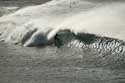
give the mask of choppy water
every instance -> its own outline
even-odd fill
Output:
[[[70,37],[71,32],[68,36],[64,36],[68,34],[64,32],[65,33],[57,34],[55,45],[51,46],[39,47],[34,47],[28,48],[24,47],[10,46],[1,42],[0,45],[0,82],[3,83],[54,83],[124,83],[125,81],[125,64],[124,51],[114,51],[114,54],[113,52],[113,48],[118,48],[120,45],[125,46],[120,43],[124,43],[122,41],[109,39],[101,39],[100,38],[95,41],[86,44],[84,41],[84,45],[82,44],[84,46],[78,46],[80,45],[81,41],[79,44],[79,39],[74,39],[78,41],[76,42],[72,42],[73,37]],[[114,46],[117,44],[119,45],[117,47],[109,48],[107,51],[107,48],[102,48],[106,45],[107,46],[106,41],[107,40],[107,43],[110,43],[109,45]],[[97,43],[94,47],[90,47],[93,43],[93,42]],[[68,41],[63,41],[69,38],[71,42],[65,43]],[[101,41],[100,42],[96,41],[100,39]],[[105,43],[103,47],[101,44]],[[116,41],[113,43],[110,42]]]

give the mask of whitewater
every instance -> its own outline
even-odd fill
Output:
[[[0,35],[0,40],[10,44],[14,44],[24,46],[33,46],[46,45],[54,42],[52,41],[55,40],[55,35],[62,30],[68,30],[74,33],[76,37],[78,33],[82,33],[93,34],[97,36],[103,37],[107,37],[117,39],[122,41],[123,43],[125,37],[124,33],[125,29],[124,30],[125,25],[124,21],[125,15],[125,9],[124,2],[106,2],[94,3],[93,1],[79,0],[73,0],[70,2],[66,0],[53,0],[43,4],[35,6],[31,6],[24,8],[21,9],[11,14],[2,16],[0,19],[0,31],[1,37]]]

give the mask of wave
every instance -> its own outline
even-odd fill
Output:
[[[116,38],[124,40],[124,18],[124,12],[125,8],[124,3],[100,4],[96,4],[92,2],[83,1],[79,0],[73,0],[71,6],[73,7],[69,8],[70,3],[67,3],[67,0],[62,0],[56,1],[58,0],[53,0],[51,1],[41,5],[33,6],[24,8],[17,11],[16,12],[6,16],[1,17],[0,20],[0,33],[1,35],[0,40],[3,40],[8,43],[17,44],[23,44],[21,45],[26,46],[29,44],[33,44],[37,46],[38,45],[42,43],[46,43],[48,40],[47,41],[45,37],[49,34],[47,33],[56,28],[60,28],[58,30],[65,29],[73,30],[73,32],[84,32],[84,30],[90,33],[103,35],[107,36],[108,37]],[[69,38],[71,43],[66,46],[83,47],[87,47],[105,49],[110,48],[104,44],[105,45],[100,45],[100,41],[104,41],[100,39],[108,39],[105,37],[99,39],[97,36],[91,35],[90,35],[86,37],[86,34],[80,33],[76,35],[71,34],[74,36],[70,38]],[[56,39],[56,45],[59,39],[59,44],[63,40],[60,36],[58,40],[57,38],[59,37],[55,36],[54,38]],[[78,44],[74,44],[74,42],[79,42]],[[85,45],[81,43],[81,41],[85,43]],[[93,45],[92,41],[94,44],[98,43],[97,45]],[[70,37],[70,33],[67,37]],[[63,39],[67,41],[65,38]],[[119,35],[116,37],[114,36]],[[74,38],[74,40],[71,39]],[[112,45],[115,46],[115,45],[116,44]],[[86,38],[88,37],[89,39]]]
[[[54,42],[55,46],[59,47],[63,47],[76,48],[80,48],[78,49],[84,48],[82,49],[86,48],[93,49],[97,51],[106,52],[111,52],[113,54],[118,54],[125,53],[125,42],[121,40],[111,38],[107,37],[100,37],[93,34],[83,33],[74,34],[74,33],[67,30],[62,31],[58,32],[54,38],[55,42],[55,44]]]

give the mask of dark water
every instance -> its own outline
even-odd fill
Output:
[[[56,36],[57,40],[55,43],[59,48],[55,47],[56,46],[35,47],[28,48],[24,47],[16,46],[11,46],[6,44],[2,42],[0,42],[0,83],[125,83],[125,56],[124,47],[125,45],[123,41],[118,40],[105,38],[99,39],[97,36],[96,41],[94,36],[89,36],[89,39],[82,44],[82,46],[79,46],[81,41],[83,42],[83,40],[77,41],[75,44],[74,41],[70,35],[72,35],[73,34],[68,34],[69,36],[63,34],[64,35],[60,35]],[[6,4],[12,5],[13,2],[16,6],[23,6],[25,2],[25,6],[28,5],[35,4],[39,4],[39,3],[33,0],[31,0],[35,2],[30,2],[24,1],[26,2],[18,1],[14,1],[10,0],[9,2],[7,1],[0,1],[1,6],[9,6]],[[69,44],[68,40],[66,41],[62,41],[69,38],[70,42],[72,40],[73,42]],[[81,39],[79,35],[78,34],[77,39]],[[86,39],[86,36],[82,36],[82,38]],[[94,41],[95,45],[92,45]]]
[[[52,1],[50,0],[0,0],[0,6],[5,6],[3,7],[8,6],[17,6],[21,7],[33,5],[37,5],[42,4],[48,1]]]

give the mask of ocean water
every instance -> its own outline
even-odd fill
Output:
[[[0,42],[0,83],[125,83],[125,44],[122,40],[113,39],[105,37],[101,38],[94,35],[82,34],[74,35],[73,33],[65,31],[61,31],[63,32],[60,32],[55,36],[55,40],[53,45],[46,46],[42,47],[28,47],[14,46],[6,44],[2,42]],[[28,4],[25,2],[18,2],[18,1],[15,3]],[[7,3],[11,3],[16,1],[9,1],[11,2],[5,2]],[[101,0],[97,1],[98,2]]]
[[[24,47],[8,45],[2,42],[0,42],[0,80],[1,83],[124,83],[125,81],[125,66],[124,50],[120,50],[120,45],[124,46],[124,42],[118,40],[114,40],[106,38],[95,38],[98,39],[92,42],[88,43],[84,43],[87,41],[83,41],[81,42],[85,44],[80,44],[79,39],[76,39],[77,37],[79,38],[79,36],[75,37],[72,37],[72,33],[68,33],[68,36],[64,36],[67,35],[67,32],[63,32],[65,33],[57,34],[56,39],[54,45],[42,47]],[[106,44],[111,44],[111,47],[116,45],[117,44],[119,46],[111,48],[106,47],[104,42],[108,43]],[[64,38],[70,38],[72,39],[69,41],[63,41],[67,39]],[[94,35],[90,35],[91,38]],[[101,39],[101,42],[97,41]],[[93,42],[96,44],[93,46]],[[116,43],[112,43],[110,42],[115,42]],[[71,40],[73,39],[75,39],[76,40]],[[86,38],[85,35],[84,38]]]

